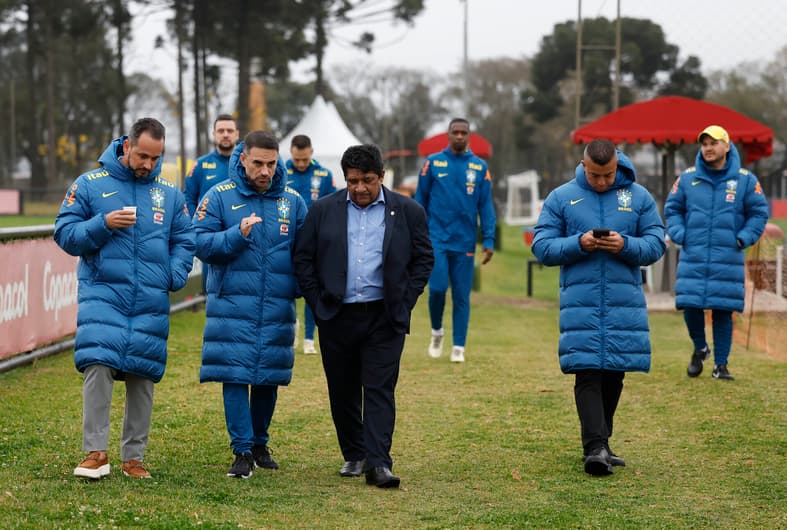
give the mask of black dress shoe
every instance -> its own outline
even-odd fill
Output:
[[[393,475],[388,467],[380,466],[366,471],[366,482],[367,484],[376,486],[380,488],[398,488],[400,483],[400,478]]]
[[[609,457],[609,461],[610,465],[615,466],[625,467],[626,463],[623,458],[616,455],[610,451],[608,451]],[[583,463],[587,461],[588,455],[583,455],[582,459]]]
[[[609,462],[612,466],[616,466],[625,467],[626,463],[624,459],[616,455],[610,451],[609,454]]]
[[[601,447],[592,451],[584,458],[584,469],[586,473],[596,476],[602,476],[612,474],[613,470],[610,460],[610,456],[606,448]]]
[[[363,469],[365,464],[365,460],[360,460],[358,461],[345,461],[339,473],[342,477],[358,477],[363,473]]]

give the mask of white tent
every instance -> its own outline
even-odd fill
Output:
[[[350,145],[362,144],[348,128],[341,118],[333,103],[326,102],[319,94],[298,125],[280,141],[280,152],[285,160],[289,158],[289,151],[292,139],[295,135],[304,134],[310,137],[314,151],[314,158],[322,165],[332,171],[336,188],[342,188],[346,186],[340,163],[343,153]]]
[[[542,201],[539,200],[538,183],[540,179],[537,173],[533,170],[529,170],[522,173],[507,176],[507,195],[505,219],[507,224],[523,226],[535,224],[540,213]]]

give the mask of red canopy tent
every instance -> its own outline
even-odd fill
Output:
[[[615,143],[653,143],[660,146],[666,144],[679,145],[685,143],[696,143],[698,133],[708,125],[715,124],[724,127],[728,132],[732,141],[741,145],[745,153],[747,162],[753,162],[760,158],[770,156],[773,150],[773,131],[768,127],[746,116],[724,106],[680,96],[666,96],[643,102],[635,103],[619,109],[575,130],[572,134],[573,143],[585,143],[595,138],[606,138]]]
[[[752,162],[760,158],[770,156],[773,151],[773,131],[768,127],[746,116],[724,106],[680,96],[665,96],[623,107],[573,131],[571,140],[578,144],[585,143],[597,138],[605,138],[615,143],[653,143],[664,150],[662,165],[663,169],[660,199],[666,198],[667,180],[674,178],[674,152],[681,144],[696,143],[698,134],[707,126],[713,124],[720,125],[728,131],[731,141],[741,145],[746,162]]]
[[[420,156],[427,156],[440,151],[448,146],[448,137],[445,131],[424,139],[418,145],[418,152]],[[476,155],[487,160],[492,154],[492,147],[488,140],[476,133],[470,132],[469,149]]]

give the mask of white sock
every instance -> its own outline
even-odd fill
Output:
[[[432,336],[441,336],[441,338],[444,334],[444,330],[445,329],[441,328],[438,330],[433,329],[431,330]]]

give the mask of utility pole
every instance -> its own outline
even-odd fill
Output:
[[[620,65],[621,47],[621,31],[620,0],[617,0],[617,11],[615,33],[615,47],[606,45],[583,45],[583,38],[582,1],[578,0],[576,58],[575,117],[575,129],[580,127],[581,119],[581,101],[583,89],[582,74],[582,56],[583,50],[614,50],[615,72],[615,76],[612,82],[612,111],[617,110],[619,106],[619,100],[621,77]]]
[[[178,98],[177,107],[179,130],[179,154],[178,175],[179,177],[185,173],[186,166],[185,147],[184,105],[183,68],[183,38],[182,17],[183,5],[180,0],[175,0],[175,28],[177,40],[177,63],[178,85]]]
[[[469,77],[468,54],[468,6],[469,0],[461,0],[464,5],[464,27],[463,40],[464,44],[463,67],[463,82],[464,86],[463,90],[464,118],[469,119],[470,102],[469,87]]]
[[[9,174],[9,179],[12,179],[16,166],[16,125],[15,108],[16,104],[15,97],[15,79],[12,77],[10,81],[10,133],[11,131]]]
[[[582,15],[581,0],[578,0],[577,30],[576,55],[576,59],[575,72],[576,76],[575,97],[575,124],[574,128],[578,130],[580,123],[580,116],[582,85],[582,24]]]
[[[620,0],[617,0],[616,36],[615,37],[615,78],[613,84],[613,111],[619,108],[620,83],[621,79],[620,63],[621,55],[621,28],[620,5]]]

